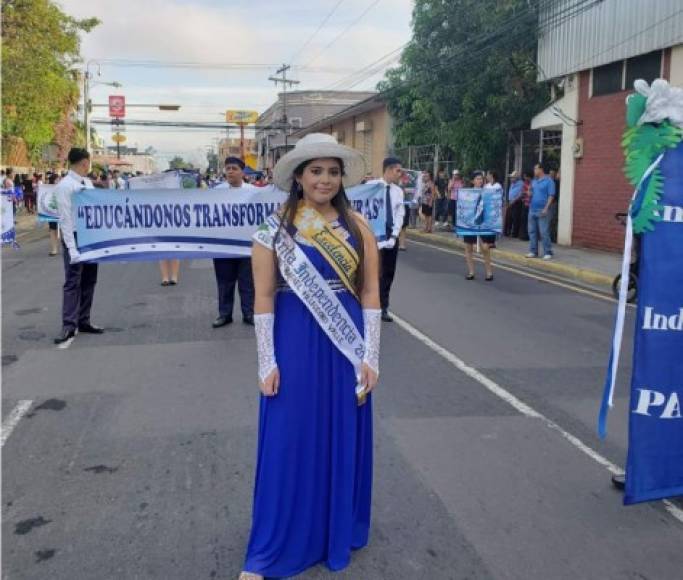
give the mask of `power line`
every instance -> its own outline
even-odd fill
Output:
[[[345,1],[343,0],[338,0],[332,9],[326,16],[314,32],[294,54],[290,59],[289,62],[294,62],[295,60],[303,51],[310,43],[325,25],[336,11],[339,6]]]
[[[378,4],[380,0],[374,0],[361,14],[336,36],[312,59],[306,63],[306,67],[310,65],[314,62],[328,49],[340,38],[344,35],[354,26],[363,19],[368,12],[376,5]]]
[[[287,88],[300,83],[300,81],[296,80],[287,79],[287,72],[292,66],[284,64],[277,70],[276,74],[281,74],[281,77],[270,76],[268,80],[275,82],[276,86],[281,82],[283,86],[282,97],[283,95],[283,107],[282,126],[284,131],[285,149],[288,147],[288,136],[289,132],[288,129],[287,106]]]
[[[353,81],[360,76],[364,75],[367,71],[372,69],[374,75],[374,69],[378,66],[386,66],[397,58],[400,58],[400,53],[410,43],[405,43],[374,61],[357,70],[352,74],[333,83],[324,89],[325,90],[339,89],[348,83]]]
[[[518,26],[523,20],[532,16],[543,8],[552,4],[554,0],[541,0],[535,10],[530,6],[511,17],[495,30],[488,34],[478,38],[474,44],[477,48],[473,52],[472,45],[460,46],[456,53],[426,69],[422,70],[412,69],[411,74],[426,72],[433,74],[449,66],[454,59],[466,55],[465,59],[459,61],[459,65],[470,63],[498,45],[503,41],[517,40],[520,36],[520,43],[518,48],[525,48],[537,42],[537,38],[529,35],[528,31]],[[587,0],[580,0],[570,8],[583,5],[582,10],[566,15],[555,23],[561,23],[573,18],[582,12],[589,9],[592,5],[587,6]],[[383,92],[384,95],[415,83],[412,79],[399,82]]]
[[[153,68],[186,68],[232,70],[268,70],[280,65],[277,63],[253,63],[231,62],[226,63],[193,61],[173,61],[151,60],[125,59],[91,59],[90,62],[118,67]],[[314,67],[294,65],[293,68],[305,73],[342,74],[347,74],[355,70],[351,68],[335,67]]]

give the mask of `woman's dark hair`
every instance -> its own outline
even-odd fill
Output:
[[[428,175],[430,180],[433,181],[434,179],[433,171],[429,170],[425,170],[424,173]]]
[[[499,181],[499,175],[497,171],[493,169],[491,169],[490,171],[489,169],[489,174],[492,176],[494,183],[498,183]]]
[[[354,285],[356,293],[359,297],[364,285],[364,237],[353,213],[353,209],[349,201],[342,183],[338,192],[331,201],[332,206],[338,211],[341,220],[345,225],[351,235],[358,243],[357,251],[359,259],[359,263],[355,274]],[[302,163],[294,170],[292,184],[288,197],[280,211],[281,218],[280,227],[274,238],[274,247],[280,233],[280,229],[288,226],[293,222],[299,203],[303,198],[303,188],[295,179],[302,176],[305,169],[314,159]],[[334,158],[339,164],[342,175],[345,175],[343,160]]]

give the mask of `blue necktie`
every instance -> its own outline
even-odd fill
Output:
[[[393,210],[391,202],[390,189],[389,183],[386,187],[385,203],[386,213],[386,226],[387,238],[391,237],[393,229],[394,220],[393,219]]]

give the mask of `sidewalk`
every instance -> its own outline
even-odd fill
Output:
[[[619,254],[600,251],[554,245],[554,256],[552,261],[545,261],[539,258],[535,259],[526,258],[525,254],[529,251],[528,242],[502,236],[496,243],[496,248],[492,253],[494,261],[499,260],[550,273],[591,285],[610,288],[614,278],[621,268],[621,258]],[[429,234],[423,233],[421,229],[408,229],[407,233],[409,239],[444,247],[449,247],[464,250],[464,243],[450,231],[440,231]]]

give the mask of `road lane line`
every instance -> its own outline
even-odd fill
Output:
[[[396,314],[392,310],[391,314],[398,325],[411,335],[450,363],[466,375],[475,380],[494,395],[510,405],[524,416],[540,420],[550,429],[557,432],[566,440],[586,455],[615,475],[623,475],[625,471],[590,447],[578,438],[565,430],[558,424],[534,409],[475,368],[469,365],[450,351],[436,342]],[[667,511],[679,522],[683,523],[683,511],[668,500],[663,500],[662,503]]]
[[[7,440],[23,416],[27,413],[31,406],[33,400],[20,400],[10,413],[6,421],[2,425],[0,439],[0,447],[3,447]]]
[[[502,264],[499,262],[494,262],[495,267],[502,270],[507,271],[539,281],[599,299],[616,305],[617,301],[611,296],[577,286],[538,274],[515,268]],[[423,242],[411,240],[410,243],[453,255],[464,256],[464,253],[455,250],[444,248]],[[483,262],[483,258],[475,257],[478,262]],[[630,308],[635,308],[635,304],[626,304]]]

